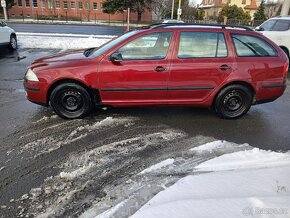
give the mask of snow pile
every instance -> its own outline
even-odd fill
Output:
[[[82,49],[94,47],[99,47],[103,44],[111,40],[114,36],[106,36],[100,37],[102,36],[88,35],[68,35],[61,37],[59,37],[65,34],[42,34],[35,35],[18,33],[17,35],[18,39],[18,44],[20,48],[29,48],[52,49],[69,50],[76,49]]]
[[[195,147],[189,150],[195,152],[199,154],[204,153],[211,153],[222,150],[230,150],[234,148],[232,147],[237,147],[244,148],[250,145],[246,144],[242,144],[240,145],[236,144],[226,141],[221,140],[217,140],[217,141],[210,142],[200,146],[196,147]]]
[[[221,171],[225,170],[244,169],[258,168],[273,167],[280,166],[289,165],[290,161],[290,154],[279,153],[270,151],[261,150],[257,148],[253,148],[255,149],[245,151],[241,151],[221,156],[205,162],[195,168],[199,171]]]
[[[149,173],[153,171],[155,171],[167,166],[172,165],[174,163],[174,159],[170,159],[172,158],[168,159],[167,159],[161,162],[150,167],[146,169],[141,172],[140,173],[140,174]]]
[[[142,217],[160,218],[165,217],[197,217],[201,218],[205,217],[242,218],[246,216],[257,217],[289,217],[290,211],[290,185],[289,181],[290,175],[290,154],[266,151],[255,148],[248,151],[240,151],[220,156],[205,162],[196,167],[197,172],[208,170],[217,170],[217,172],[188,176],[180,180],[172,186],[165,190],[160,192],[131,217],[133,218]],[[196,150],[210,151],[214,148],[213,144],[207,144],[195,149]],[[220,144],[216,141],[214,144]]]

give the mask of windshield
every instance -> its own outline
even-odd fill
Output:
[[[100,47],[99,48],[95,48],[92,52],[91,51],[89,57],[93,57],[92,58],[99,56],[101,54],[102,54],[110,49],[119,43],[132,36],[132,35],[136,34],[136,30],[132,31],[131,31],[124,34],[106,43]]]

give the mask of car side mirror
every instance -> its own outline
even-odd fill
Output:
[[[122,54],[120,52],[116,52],[114,53],[110,56],[109,60],[113,62],[119,63],[123,61]]]
[[[255,28],[255,31],[264,31],[264,28],[260,26],[259,26]]]
[[[0,26],[5,27],[3,26],[7,26],[7,25],[4,21],[0,21]]]

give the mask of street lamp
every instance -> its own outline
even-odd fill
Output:
[[[6,1],[5,0],[1,0],[1,6],[3,7],[4,17],[5,21],[7,21],[7,14],[6,5]]]
[[[174,15],[174,6],[175,2],[176,1],[172,0],[172,6],[171,15],[171,19],[173,19]]]
[[[179,0],[179,4],[177,14],[177,20],[180,20],[180,16],[182,13],[181,4],[181,0]]]

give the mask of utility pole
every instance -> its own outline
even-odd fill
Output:
[[[284,0],[281,11],[281,14],[279,15],[283,16],[287,16],[289,12],[290,4],[290,0]]]
[[[173,19],[174,15],[174,6],[175,2],[176,1],[172,0],[172,6],[171,15],[171,19]]]
[[[6,3],[6,1],[5,0],[1,0],[1,6],[3,7],[4,17],[4,18],[6,22],[8,18],[7,17]]]
[[[180,20],[180,16],[182,13],[181,4],[181,0],[179,0],[179,3],[177,13],[177,20]]]

